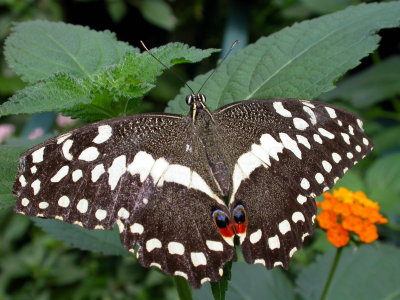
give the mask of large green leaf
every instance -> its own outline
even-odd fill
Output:
[[[267,37],[262,38],[227,60],[220,68],[203,90],[208,99],[209,108],[213,110],[225,104],[241,100],[255,98],[278,97],[313,98],[334,88],[334,81],[346,72],[359,64],[361,59],[373,51],[378,45],[380,38],[376,33],[380,29],[398,26],[400,18],[400,2],[381,3],[362,4],[336,13],[293,25]],[[187,93],[187,89],[182,89],[180,94],[170,102],[166,111],[177,113],[187,113],[188,107],[185,103],[184,98]],[[198,89],[204,81],[205,75],[196,77],[190,84],[194,90]]]
[[[67,74],[62,73],[58,73],[43,81],[38,83],[34,86],[29,86],[18,92],[7,101],[0,106],[0,116],[10,115],[11,114],[36,113],[50,111],[59,111],[73,107],[78,104],[86,104],[90,102],[91,95],[89,94],[90,88],[90,84],[87,80],[83,80]]]
[[[108,255],[130,255],[126,249],[121,246],[120,237],[117,227],[113,231],[103,230],[89,230],[81,227],[56,220],[44,219],[33,217],[32,218],[34,222],[45,231],[49,233],[57,239],[62,241],[69,245],[77,247],[83,250],[88,250],[101,253]]]
[[[125,43],[117,41],[114,34],[108,31],[101,32],[97,32],[86,27],[62,23],[57,23],[37,20],[20,23],[16,23],[12,29],[12,33],[7,39],[5,43],[5,56],[11,68],[25,81],[31,83],[45,79],[57,72],[64,72],[72,74],[78,77],[89,77],[94,73],[104,66],[118,63],[127,50],[138,52],[138,50]]]
[[[371,245],[363,245],[359,248],[350,247],[346,247],[343,251],[329,289],[325,299],[328,300],[334,300],[338,299],[345,300],[364,299],[362,300],[391,299],[399,299],[392,296],[395,295],[400,296],[400,269],[397,262],[400,256],[400,249],[394,247],[376,242]],[[303,298],[308,300],[319,299],[327,279],[336,249],[317,258],[316,262],[304,269],[300,273],[296,282],[299,292]]]
[[[232,267],[232,279],[229,283],[226,299],[233,300],[257,300],[261,299],[276,300],[295,300],[293,285],[282,270],[278,268],[268,271],[265,267],[258,265],[251,265],[244,263],[235,263]],[[207,282],[200,290],[196,290],[193,292],[194,298],[198,300],[203,299],[213,299],[210,289],[210,285]]]
[[[25,113],[36,113],[48,111],[62,111],[67,115],[92,121],[107,118],[116,117],[132,113],[132,109],[137,103],[155,84],[156,78],[163,73],[164,67],[147,53],[137,53],[132,51],[126,53],[124,57],[116,64],[104,66],[88,78],[83,78],[67,73],[57,73],[33,86],[29,86],[16,94],[7,102],[0,106],[0,116]],[[178,64],[192,62],[197,62],[219,50],[214,49],[200,50],[181,43],[171,43],[152,50],[153,54],[168,67]]]
[[[400,146],[400,125],[392,127],[389,128],[385,127],[378,131],[372,138],[374,145],[374,154],[376,155],[380,155],[386,151],[387,151],[395,147],[396,147]]]
[[[337,88],[321,97],[321,99],[327,101],[338,98],[348,100],[354,107],[361,108],[366,108],[386,99],[400,93],[400,56],[393,56],[373,66],[339,82]]]
[[[377,189],[383,189],[388,188],[396,192],[400,192],[400,152],[385,156],[375,161],[373,165],[367,170],[366,177],[366,182],[368,186],[369,191]]]
[[[177,23],[177,18],[175,17],[171,8],[167,2],[163,0],[147,0],[145,1],[141,1],[137,3],[138,7],[140,10],[144,18],[149,22],[164,29],[169,30],[173,30]]]
[[[12,185],[16,178],[17,168],[19,155],[27,148],[19,146],[9,146],[1,145],[0,148],[0,209],[7,208],[13,206],[15,201],[15,197],[12,193]]]

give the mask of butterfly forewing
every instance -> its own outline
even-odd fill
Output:
[[[212,219],[212,210],[219,209],[229,213],[222,200],[213,192],[216,188],[214,181],[209,179],[211,175],[208,165],[195,163],[206,160],[203,147],[198,146],[199,141],[193,134],[190,119],[179,116],[163,114],[159,115],[143,115],[111,120],[89,125],[54,138],[39,145],[23,154],[20,159],[19,174],[14,186],[14,191],[18,198],[15,208],[17,212],[35,216],[58,219],[90,229],[111,229],[115,223],[119,226],[122,244],[132,251],[138,245],[138,258],[142,265],[158,267],[168,274],[185,277],[195,288],[207,281],[218,281],[225,263],[235,258],[234,248],[222,238]]]
[[[362,122],[357,116],[335,107],[318,102],[303,101],[295,99],[266,99],[240,102],[225,106],[215,112],[214,116],[219,126],[218,132],[222,140],[228,141],[225,149],[235,163],[232,167],[232,192],[230,196],[230,210],[233,211],[237,205],[243,205],[247,215],[247,232],[240,235],[243,253],[247,262],[262,264],[269,268],[276,266],[288,267],[290,257],[300,248],[305,237],[312,233],[316,210],[314,198],[331,187],[350,168],[372,150],[372,143],[363,133]]]

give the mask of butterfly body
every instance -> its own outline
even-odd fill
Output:
[[[154,266],[171,275],[185,277],[195,288],[208,281],[217,281],[221,278],[223,265],[236,258],[233,239],[236,234],[239,238],[244,258],[249,263],[258,263],[270,268],[277,266],[288,268],[290,259],[301,246],[305,237],[312,233],[316,209],[314,198],[333,185],[351,167],[372,150],[372,144],[363,133],[361,120],[356,116],[341,109],[323,103],[284,98],[251,100],[229,104],[212,112],[206,107],[204,95],[199,94],[186,97],[190,110],[187,116],[168,114],[146,114],[102,121],[62,134],[31,149],[21,155],[18,177],[14,185],[14,193],[19,197],[15,207],[17,212],[40,217],[58,219],[90,229],[111,229],[115,223],[119,226],[122,244],[133,253],[136,248],[136,254],[142,266]]]

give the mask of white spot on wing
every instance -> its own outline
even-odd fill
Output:
[[[298,143],[303,144],[306,148],[311,149],[311,146],[307,138],[301,135],[296,135],[296,136]]]
[[[135,156],[133,162],[129,165],[127,169],[132,175],[139,174],[140,176],[140,181],[143,182],[147,178],[150,173],[155,162],[155,161],[151,155],[143,151],[139,151]]]
[[[254,244],[258,242],[258,240],[259,242],[262,236],[262,232],[261,229],[258,229],[258,230],[252,233],[249,238],[251,243]]]
[[[282,153],[283,148],[284,148],[283,144],[277,141],[269,134],[263,134],[260,139],[261,145],[262,147],[268,155],[278,161],[279,161],[278,154],[278,153]]]
[[[115,158],[111,166],[108,170],[109,175],[108,182],[111,188],[111,190],[114,190],[118,183],[121,177],[126,171],[126,156],[124,155],[118,156],[120,157]]]
[[[303,106],[303,110],[309,115],[311,123],[314,125],[318,122],[317,121],[315,113],[314,114],[313,110],[306,106]]]
[[[354,135],[354,130],[352,126],[350,125],[348,126],[349,132],[351,135]]]
[[[108,213],[104,210],[100,209],[98,209],[95,214],[95,217],[100,221],[104,220],[106,218],[107,214]]]
[[[300,184],[302,188],[306,190],[310,188],[310,184],[308,180],[306,178],[302,178],[301,182]]]
[[[299,194],[297,197],[297,199],[296,199],[299,204],[303,204],[307,201],[307,197],[304,196]]]
[[[332,155],[332,157],[335,163],[339,163],[342,158],[341,157],[338,153],[333,152]]]
[[[357,152],[361,152],[362,149],[361,148],[358,144],[355,148],[355,149]]]
[[[73,155],[69,152],[72,146],[73,142],[73,140],[69,139],[65,141],[62,146],[62,152],[66,160],[71,160],[73,159]]]
[[[185,251],[184,245],[182,243],[176,242],[171,242],[169,243],[168,244],[168,250],[170,254],[183,255]]]
[[[260,264],[264,266],[265,268],[266,264],[264,259],[255,259],[254,262],[254,264]]]
[[[22,187],[25,187],[27,184],[27,182],[24,176],[22,174],[19,178],[19,181]]]
[[[89,147],[82,151],[78,158],[79,160],[83,160],[89,162],[93,161],[97,159],[100,153],[96,147]]]
[[[64,134],[60,136],[57,140],[57,144],[61,144],[63,142],[69,137],[72,135],[69,133],[66,134]]]
[[[316,143],[322,144],[323,143],[321,138],[318,134],[314,134],[313,137],[315,142],[318,142]]]
[[[221,242],[217,241],[206,240],[206,244],[209,249],[213,251],[217,251],[218,252],[223,251],[223,244]]]
[[[332,169],[332,166],[328,161],[324,160],[322,162],[322,166],[324,167],[325,171],[329,173]]]
[[[172,182],[183,185],[183,186],[188,187],[189,187],[190,183],[190,178],[191,172],[189,168],[185,166],[175,164],[171,164],[160,178],[160,179],[157,184],[157,186],[162,186],[165,180],[167,182]]]
[[[211,281],[212,280],[208,277],[204,277],[206,278],[202,278],[200,282],[202,284],[206,283],[207,282]]]
[[[188,279],[188,275],[185,273],[181,271],[175,271],[174,274],[174,276],[180,276],[186,279],[187,281]]]
[[[297,117],[293,119],[293,123],[296,129],[300,130],[304,130],[308,127],[309,127],[308,123],[304,120],[300,118],[298,118]]]
[[[359,127],[362,131],[364,131],[363,128],[363,122],[359,119],[357,119],[357,123]]]
[[[194,266],[196,267],[202,265],[206,265],[207,263],[206,257],[205,257],[204,253],[200,252],[191,252],[191,260]]]
[[[128,219],[130,215],[130,213],[123,207],[118,211],[117,215],[119,215],[117,216],[123,219]]]
[[[320,173],[316,173],[315,176],[316,181],[320,184],[324,182],[324,178],[322,174]]]
[[[92,182],[96,182],[100,177],[103,173],[105,173],[104,165],[103,164],[99,164],[95,166],[91,172],[91,178]]]
[[[58,182],[68,174],[69,170],[69,166],[66,165],[61,168],[60,169],[50,180],[50,181],[54,183],[54,182]]]
[[[143,225],[142,225],[138,223],[134,223],[130,228],[131,233],[136,234],[136,233],[139,234],[139,235],[143,233],[144,229]]]
[[[345,133],[341,133],[343,139],[346,143],[350,145],[350,140],[349,135]]]
[[[112,135],[112,130],[111,126],[107,125],[102,125],[98,127],[98,134],[93,140],[94,143],[99,144],[103,143],[109,139]]]
[[[253,171],[257,168],[262,165],[260,160],[251,152],[247,152],[247,153],[241,155],[238,159],[237,163],[247,178],[248,178]]]
[[[70,200],[67,196],[63,195],[65,196],[60,197],[58,201],[58,205],[65,208],[69,206],[70,202]]]
[[[31,185],[31,186],[33,190],[34,195],[36,195],[40,190],[41,181],[38,179],[36,179]]]
[[[78,202],[77,206],[77,210],[81,213],[86,213],[88,209],[88,201],[86,199],[82,199]]]
[[[287,149],[291,151],[300,159],[302,158],[302,154],[300,150],[297,145],[297,142],[291,138],[290,137],[290,136],[285,133],[280,133],[279,136],[282,142],[283,146]]]
[[[318,128],[318,130],[320,133],[322,135],[328,138],[329,139],[334,139],[335,135],[323,128]]]
[[[330,117],[333,119],[337,117],[336,113],[334,109],[329,107],[325,107],[325,109]]]
[[[368,138],[367,140],[364,136],[363,140],[363,144],[367,146],[369,143]]]
[[[305,220],[304,216],[301,212],[297,211],[299,212],[294,212],[292,216],[292,220],[295,224],[296,223],[299,221],[305,222]]]
[[[303,105],[309,106],[307,107],[315,108],[315,106],[310,102],[306,100],[302,100],[300,101],[304,104]]]
[[[162,244],[160,240],[156,238],[155,238],[148,240],[146,243],[146,250],[149,252],[153,251],[154,249],[161,248],[162,246]]]
[[[35,163],[39,163],[43,161],[44,151],[45,147],[43,147],[37,150],[32,153],[32,162]]]
[[[25,198],[24,197],[21,201],[21,205],[25,207],[30,203],[29,199]]]
[[[280,241],[278,235],[275,235],[275,236],[268,238],[268,242],[269,248],[272,250],[281,248],[280,247]]]
[[[297,250],[297,248],[295,247],[291,249],[289,253],[289,257],[292,257],[295,253]]]
[[[78,169],[72,172],[72,180],[75,182],[79,180],[83,175],[82,170]]]
[[[280,115],[284,117],[292,117],[292,115],[290,111],[286,110],[283,106],[282,102],[275,102],[274,101],[273,106],[276,112]]]
[[[32,174],[35,174],[37,172],[37,168],[38,167],[34,166],[33,167],[32,166],[30,170]]]
[[[45,209],[49,207],[49,203],[47,202],[40,202],[38,206],[39,206],[40,209]]]
[[[167,169],[169,165],[169,164],[163,157],[158,159],[157,159],[151,169],[150,175],[152,176],[154,184],[157,185],[161,177]]]
[[[283,235],[290,231],[291,229],[290,223],[286,220],[282,221],[278,226],[279,230]]]
[[[352,153],[351,152],[347,152],[346,156],[347,154],[347,158],[352,159],[354,157]]]
[[[283,267],[283,263],[281,261],[276,261],[278,262],[274,262],[273,268],[274,267],[280,266]]]

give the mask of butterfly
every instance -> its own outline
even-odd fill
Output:
[[[236,235],[246,263],[261,264],[270,269],[277,266],[287,269],[292,256],[302,245],[305,238],[312,234],[316,215],[315,197],[333,186],[346,171],[372,151],[373,145],[363,132],[362,120],[357,116],[342,109],[322,102],[283,98],[250,100],[229,104],[211,112],[206,105],[206,97],[202,94],[191,94],[185,98],[190,110],[187,116],[162,113],[140,114],[93,123],[50,139],[23,153],[20,158],[17,178],[13,187],[18,200],[15,205],[15,212],[38,217],[56,219],[90,229],[112,230],[114,224],[118,225],[122,245],[137,256],[140,263],[146,267],[157,267],[167,274],[186,278],[195,289],[208,281],[220,281],[225,263],[237,259],[233,240]]]

